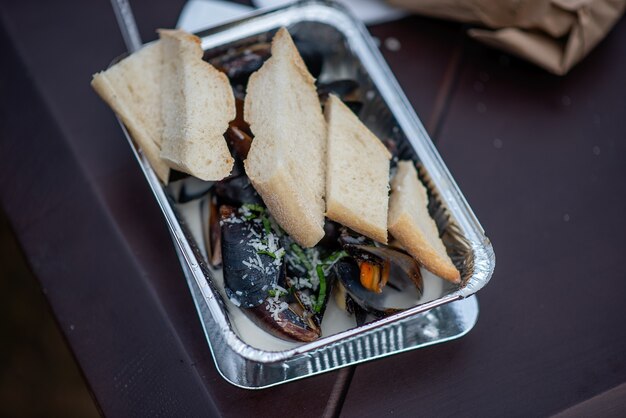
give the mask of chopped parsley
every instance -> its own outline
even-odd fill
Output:
[[[257,254],[263,255],[261,254],[267,255],[275,259],[277,259],[278,258],[276,254],[272,252],[265,250],[257,250]]]
[[[268,292],[269,296],[275,298],[279,298],[288,293],[286,292],[284,292],[279,289],[270,289]]]
[[[318,264],[316,267],[316,272],[319,279],[319,291],[314,307],[313,307],[315,312],[318,313],[321,311],[323,305],[326,298],[326,280],[322,265]]]
[[[296,243],[292,243],[291,246],[292,251],[295,253],[298,259],[303,266],[308,270],[312,270],[313,267],[310,262],[308,258],[301,247]]]
[[[271,224],[270,223],[269,219],[265,216],[262,217],[262,222],[266,233],[269,234],[272,232]]]
[[[265,208],[262,206],[258,204],[250,203],[245,203],[247,204],[243,204],[242,207],[243,208],[247,209],[252,212],[256,212],[260,214],[264,214],[265,212]]]

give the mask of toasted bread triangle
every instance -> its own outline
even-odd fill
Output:
[[[389,206],[389,232],[401,243],[404,248],[428,270],[440,277],[455,283],[460,283],[460,274],[452,262],[441,239],[436,225],[428,211],[428,198],[426,188],[419,180],[413,162],[409,161],[399,161],[397,172],[391,183],[391,194]]]
[[[325,115],[328,126],[327,177],[326,200],[327,204],[326,213],[327,217],[379,242],[387,244],[387,222],[389,182],[390,153],[382,143],[339,98],[331,94],[325,104]]]
[[[249,79],[244,107],[244,116],[254,134],[254,138],[245,165],[247,175],[278,223],[296,242],[306,247],[314,246],[324,235],[324,211],[326,136],[326,126],[314,82],[286,29],[281,28],[272,40],[272,56]]]
[[[231,172],[234,161],[222,136],[228,127],[228,122],[235,118],[235,104],[233,92],[226,75],[220,72],[208,63],[202,60],[203,53],[198,37],[179,30],[159,30],[163,48],[164,63],[162,81],[162,112],[165,125],[164,129],[161,156],[172,167],[203,180],[221,180]]]

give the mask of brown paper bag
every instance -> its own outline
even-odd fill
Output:
[[[626,7],[626,0],[387,0],[391,4],[405,8],[419,14],[486,26],[489,29],[470,29],[468,33],[472,37],[489,45],[506,51],[528,60],[555,74],[564,75],[593,49],[619,19]]]

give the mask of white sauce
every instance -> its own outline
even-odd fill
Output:
[[[281,351],[293,348],[303,344],[301,343],[284,341],[266,332],[260,328],[244,315],[240,308],[235,305],[225,296],[222,270],[212,269],[214,284],[220,293],[227,307],[229,318],[234,331],[244,342],[253,347],[268,351]],[[401,308],[407,308],[436,299],[442,296],[443,288],[443,280],[425,270],[421,269],[424,283],[424,295],[418,299],[416,291],[398,292],[390,292],[388,299],[390,306]],[[176,205],[187,225],[206,261],[206,248],[203,237],[203,225],[201,220],[208,216],[208,203],[201,207],[201,200],[209,200],[205,197],[200,199]],[[356,327],[354,316],[349,315],[336,304],[334,296],[330,295],[322,323],[322,338],[331,335]],[[208,221],[204,224],[208,228]],[[368,321],[373,318],[368,317]]]

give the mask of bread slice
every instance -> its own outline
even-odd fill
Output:
[[[325,115],[328,127],[327,173],[326,194],[326,216],[362,234],[382,243],[387,243],[387,220],[388,206],[390,153],[384,145],[358,118],[340,99],[330,94],[325,106]]]
[[[452,262],[440,237],[435,222],[430,216],[427,208],[428,204],[428,198],[426,189],[423,184],[419,181],[415,167],[411,161],[399,161],[397,172],[391,183],[391,194],[389,206],[389,232],[401,243],[404,248],[428,270],[440,277],[455,283],[460,283],[460,274]]]
[[[235,118],[235,104],[233,92],[226,75],[220,72],[208,63],[202,60],[203,52],[198,37],[179,30],[159,30],[163,51],[164,64],[162,78],[162,112],[165,125],[163,136],[163,142],[160,156],[172,167],[203,180],[220,180],[230,174],[234,162],[223,136],[228,127],[228,122]]]
[[[326,126],[314,82],[286,29],[282,27],[274,37],[271,48],[272,56],[249,79],[244,106],[244,118],[249,123],[254,136],[245,164],[247,175],[280,226],[299,244],[306,247],[314,246],[324,235],[324,211],[326,136]]]
[[[109,105],[120,118],[129,131],[131,136],[147,158],[158,177],[162,182],[167,183],[169,175],[169,167],[159,156],[163,125],[161,113],[161,95],[160,82],[162,62],[162,43],[158,41],[145,46],[140,50],[129,56],[108,69],[94,75],[91,84],[100,97]]]

